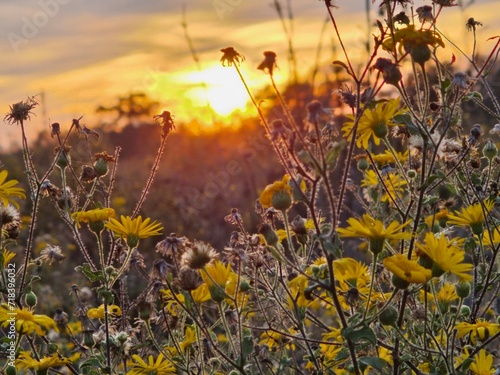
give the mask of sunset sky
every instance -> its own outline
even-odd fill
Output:
[[[3,116],[8,110],[8,105],[44,92],[44,106],[37,109],[31,127],[38,129],[56,121],[66,125],[75,117],[85,116],[85,122],[91,125],[96,122],[95,108],[100,104],[110,105],[117,96],[133,92],[144,92],[175,114],[178,122],[186,121],[206,105],[207,94],[202,87],[203,82],[207,84],[210,104],[220,115],[226,115],[235,108],[244,108],[247,98],[233,69],[221,68],[219,61],[221,48],[232,46],[247,58],[241,68],[255,91],[267,83],[266,75],[255,69],[261,60],[263,51],[272,50],[277,52],[280,69],[275,76],[283,85],[287,79],[286,38],[272,0],[151,0],[147,1],[127,0],[28,0],[22,1],[0,0],[1,28],[0,52],[2,65],[0,69],[0,103]],[[320,32],[327,14],[322,0],[292,0],[292,7],[294,18],[294,41],[302,78],[313,65]],[[479,0],[462,12],[457,8],[445,9],[443,15],[449,34],[455,42],[462,43],[467,36],[463,25],[468,17],[474,17],[486,25],[479,32],[479,42],[486,51],[488,37],[497,35],[499,31],[498,12],[490,9],[500,7],[499,1]],[[349,1],[339,0],[335,12],[351,53],[360,55],[367,32],[362,0]],[[198,71],[189,50],[181,23],[183,6],[185,7],[189,33],[199,57],[202,71]],[[16,127],[0,124],[0,151],[6,149],[19,135]],[[322,57],[326,65],[333,58],[329,49],[334,29],[328,25]],[[372,5],[375,15],[377,5]]]

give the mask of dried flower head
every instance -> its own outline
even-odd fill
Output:
[[[220,61],[224,67],[225,66],[231,67],[233,64],[238,65],[243,61],[245,60],[245,57],[239,53],[232,47],[228,47],[220,50],[223,54],[223,55],[220,60]]]
[[[393,18],[393,22],[396,23],[408,25],[410,24],[410,20],[409,18],[404,11],[402,11],[394,16]]]
[[[218,258],[218,254],[210,245],[205,243],[201,241],[195,241],[193,245],[182,255],[181,261],[183,268],[200,269],[211,263]]]
[[[480,124],[476,124],[471,128],[470,133],[470,135],[468,140],[469,146],[473,146],[479,139],[483,134],[483,132]]]
[[[20,227],[21,219],[19,211],[11,205],[4,206],[0,204],[0,224],[3,230],[7,230],[12,227]]]
[[[457,72],[454,76],[452,82],[452,86],[456,88],[457,90],[462,91],[466,91],[470,88],[470,84],[475,81],[469,77],[464,73],[460,72]]]
[[[55,136],[60,134],[60,124],[56,122],[57,123],[52,123],[50,127],[51,129],[51,138],[53,138]]]
[[[46,248],[42,250],[38,259],[39,260],[50,265],[54,262],[61,263],[65,258],[66,257],[62,252],[61,248],[58,246],[49,245]]]
[[[276,66],[277,68],[276,59],[276,53],[271,51],[265,51],[264,54],[265,57],[263,62],[261,62],[257,68],[257,69],[265,71],[267,69],[268,73],[272,76],[273,74],[273,70]]]
[[[153,263],[153,267],[149,275],[151,281],[157,280],[161,281],[165,281],[167,279],[167,275],[172,273],[175,272],[175,268],[164,260],[165,259],[156,259]]]
[[[37,100],[33,97],[28,97],[25,101],[21,101],[10,106],[10,112],[4,117],[4,121],[6,121],[10,124],[18,123],[22,124],[25,120],[31,120],[30,115],[34,113],[31,112],[38,104]]]
[[[240,215],[237,208],[233,208],[232,207],[231,212],[229,215],[225,216],[224,221],[233,225],[237,225],[240,226],[243,224],[243,220],[241,214]]]
[[[162,136],[163,138],[167,136],[174,128],[175,130],[175,126],[174,122],[175,116],[170,113],[172,112],[167,111],[163,111],[162,113],[153,117],[155,121],[160,121],[162,128]]]
[[[182,236],[177,238],[176,233],[172,233],[163,240],[157,243],[156,247],[156,252],[158,252],[165,257],[171,257],[175,259],[181,256],[184,251],[185,251],[186,247],[190,245],[189,241],[186,237]]]
[[[270,135],[272,141],[276,141],[280,139],[281,139],[285,140],[290,138],[291,132],[286,126],[285,128],[283,121],[279,119],[275,120],[271,123],[271,131]]]
[[[425,5],[417,8],[416,11],[418,15],[419,21],[422,23],[427,22],[432,23],[434,20],[433,12],[433,8],[429,5]]]
[[[89,183],[93,181],[94,181],[97,176],[97,174],[92,166],[86,165],[85,164],[82,168],[82,172],[80,178],[81,181],[84,182]]]
[[[389,59],[385,58],[378,58],[376,62],[373,66],[373,69],[377,69],[381,72],[385,82],[392,85],[397,86],[402,78],[402,75],[398,65],[394,63]]]
[[[63,327],[67,324],[68,320],[68,315],[63,309],[59,308],[57,308],[54,315],[53,319],[58,326],[63,326]]]
[[[483,26],[483,24],[481,22],[477,21],[472,17],[470,17],[467,22],[466,25],[467,30],[475,32],[476,30],[476,26]]]
[[[179,274],[177,279],[177,283],[182,290],[188,291],[192,291],[196,289],[201,285],[202,281],[201,277],[198,271],[188,268],[186,268],[181,270]]]
[[[340,97],[340,101],[345,104],[346,104],[351,108],[355,108],[357,103],[356,95],[354,94],[350,88],[346,85],[345,85],[343,89],[334,90],[334,94],[338,95]]]

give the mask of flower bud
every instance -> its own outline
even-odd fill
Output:
[[[393,275],[391,280],[394,287],[398,289],[403,289],[401,290],[407,289],[410,284],[410,283],[403,279],[402,279],[395,275]]]
[[[418,44],[414,46],[413,46],[410,51],[410,56],[412,57],[413,61],[421,65],[422,65],[429,60],[430,60],[431,56],[431,51],[428,45],[424,44]]]
[[[465,316],[463,317],[468,317],[470,315],[471,311],[470,307],[466,305],[462,305],[460,308],[460,315]]]
[[[359,159],[357,165],[357,169],[362,172],[367,170],[369,166],[369,164],[366,158],[364,157]]]
[[[469,282],[465,281],[461,281],[455,286],[455,290],[457,294],[460,298],[465,298],[469,296],[471,291],[471,285]]]
[[[417,172],[413,169],[411,169],[407,171],[407,175],[409,179],[413,179],[417,176]]]
[[[17,373],[16,367],[14,366],[8,365],[5,371],[5,374],[8,375],[16,375]]]
[[[482,151],[484,156],[491,162],[492,159],[496,156],[497,156],[498,150],[495,144],[489,139],[488,139]]]
[[[36,306],[37,304],[37,298],[36,294],[31,291],[25,295],[25,302],[27,306],[32,308]]]
[[[380,323],[384,325],[394,325],[397,321],[398,316],[398,312],[396,308],[392,306],[389,306],[381,312],[378,318],[379,318]]]
[[[103,157],[99,157],[94,164],[94,169],[97,175],[97,176],[101,177],[105,176],[108,172],[108,163]]]

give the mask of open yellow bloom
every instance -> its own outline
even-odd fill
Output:
[[[459,339],[470,333],[470,339],[472,344],[476,345],[476,340],[483,341],[496,334],[500,331],[500,324],[492,323],[486,321],[479,318],[475,323],[461,322],[456,325],[455,328],[457,331],[457,338]]]
[[[0,305],[0,325],[5,328],[10,324],[10,319],[14,317],[16,330],[19,334],[30,334],[35,333],[39,335],[44,335],[51,329],[55,329],[56,325],[53,319],[45,315],[38,315],[24,308],[22,309],[16,308],[12,310],[5,304]]]
[[[333,261],[333,267],[334,275],[337,281],[341,284],[347,283],[349,287],[361,287],[369,284],[370,280],[370,271],[366,265],[352,258],[345,257]]]
[[[20,353],[19,357],[15,360],[15,366],[19,369],[25,370],[28,369],[32,369],[37,371],[42,370],[46,370],[53,367],[57,367],[65,365],[71,363],[71,360],[68,358],[60,357],[56,352],[50,356],[46,356],[38,360],[31,357],[30,353],[25,351]]]
[[[160,223],[154,222],[150,224],[151,219],[147,217],[144,221],[141,216],[133,219],[129,216],[125,217],[122,214],[119,221],[111,217],[105,225],[110,230],[117,236],[126,239],[128,246],[132,248],[136,247],[140,239],[147,238],[153,236],[160,235],[163,228]]]
[[[216,260],[213,264],[209,264],[202,269],[201,276],[203,280],[208,286],[212,299],[217,302],[222,302],[227,296],[225,289],[230,277],[233,273],[230,263],[226,265],[220,261]]]
[[[191,346],[192,344],[196,343],[197,339],[196,330],[190,326],[186,325],[185,333],[185,337],[183,341],[179,345],[183,353],[185,353],[185,350]]]
[[[108,220],[115,217],[115,213],[114,209],[110,208],[99,208],[86,211],[79,211],[72,213],[71,217],[77,224],[79,228],[81,227],[80,223],[90,223]]]
[[[472,270],[473,265],[468,263],[462,263],[465,256],[465,252],[456,246],[456,241],[447,239],[447,237],[443,234],[438,237],[433,233],[427,233],[424,240],[424,244],[418,243],[419,255],[422,258],[428,257],[433,261],[434,265],[432,266],[433,276],[439,277],[445,272],[449,272],[459,277],[460,279],[468,281],[472,280],[472,276],[468,272]]]
[[[349,225],[347,228],[337,228],[340,237],[352,237],[365,238],[370,240],[370,250],[374,253],[378,253],[383,250],[384,242],[386,239],[393,240],[402,240],[411,238],[411,233],[407,232],[403,232],[404,227],[408,225],[410,221],[401,224],[396,221],[392,221],[386,228],[383,222],[375,219],[368,214],[364,214],[361,220],[354,218],[349,218],[347,221]]]
[[[425,283],[430,279],[432,275],[431,270],[425,268],[418,264],[416,261],[410,260],[405,255],[401,254],[396,254],[396,255],[387,257],[383,260],[383,264],[388,270],[401,279],[409,283]]]
[[[464,208],[459,212],[455,211],[455,214],[449,214],[447,223],[450,225],[456,225],[462,227],[470,226],[473,233],[480,236],[483,232],[483,224],[485,220],[485,213],[488,214],[493,208],[496,203],[492,200],[486,200],[483,204],[479,203],[476,203]],[[483,212],[483,205],[484,203],[484,212]]]
[[[19,182],[16,180],[12,180],[6,181],[8,176],[7,170],[2,170],[0,173],[0,200],[4,206],[8,206],[9,203],[11,203],[19,209],[18,203],[11,198],[14,197],[24,199],[26,198],[23,188],[15,187]]]
[[[369,147],[369,142],[372,137],[375,144],[380,145],[380,139],[385,137],[388,133],[388,128],[399,125],[392,120],[395,116],[404,112],[405,111],[399,110],[400,102],[400,98],[399,97],[383,103],[378,103],[374,109],[365,109],[358,123],[356,145],[361,148],[368,149]],[[355,122],[355,115],[348,115],[349,121],[346,122],[342,128],[343,135],[347,140],[351,140]]]
[[[105,315],[104,304],[103,304],[96,308],[92,308],[87,311],[87,317],[91,319],[104,319]],[[119,306],[115,305],[108,305],[107,308],[108,314],[111,315],[121,316],[121,310]]]
[[[151,354],[148,358],[148,363],[145,362],[139,355],[135,354],[132,357],[135,362],[132,369],[125,374],[128,375],[172,375],[176,374],[176,370],[172,363],[164,359],[164,355],[160,353],[155,361]]]
[[[396,163],[396,159],[395,159],[393,154],[388,150],[385,150],[384,153],[373,155],[372,156],[373,161],[381,166],[388,165],[386,164],[392,163]],[[399,152],[400,151],[395,151],[395,154],[399,162],[403,164],[404,163],[409,159],[409,150],[407,150],[403,153]]]
[[[202,303],[207,301],[210,300],[210,294],[207,283],[202,283],[200,286],[191,292],[191,295],[195,303]]]
[[[432,215],[427,216],[424,220],[428,228],[430,228],[434,224],[432,223],[436,224],[442,220],[447,219],[449,213],[447,209],[443,209],[439,211]]]
[[[482,240],[483,246],[496,247],[500,242],[500,232],[497,228],[492,228],[492,232],[491,230],[493,236],[490,236],[490,232],[488,230],[484,231]]]
[[[485,349],[481,349],[474,357],[474,362],[470,365],[469,369],[473,374],[480,375],[491,375],[495,374],[495,367],[493,366],[494,356],[486,353]]]
[[[401,197],[406,190],[404,187],[407,185],[407,181],[396,173],[391,172],[383,177],[383,186],[381,183],[378,176],[375,171],[370,169],[371,170],[366,171],[365,176],[361,183],[361,187],[376,188],[382,185],[384,192],[381,198],[381,201],[384,202],[395,200]]]

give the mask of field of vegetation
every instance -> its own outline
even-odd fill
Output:
[[[296,81],[280,89],[273,80],[278,58],[273,51],[263,51],[263,61],[257,68],[269,77],[269,85],[256,94],[247,90],[255,112],[232,120],[241,125],[200,135],[190,130],[197,124],[175,124],[175,107],[158,114],[156,104],[139,92],[120,98],[114,107],[97,109],[114,115],[122,125],[87,127],[81,117],[66,125],[55,122],[31,144],[27,142],[31,118],[39,110],[37,98],[30,96],[8,107],[4,123],[21,128],[21,149],[0,157],[0,354],[0,365],[4,374],[220,374],[433,374],[499,374],[500,300],[500,162],[497,145],[500,140],[499,70],[496,66],[500,37],[476,41],[476,31],[484,25],[471,17],[464,26],[474,40],[472,55],[461,51],[453,40],[439,32],[440,15],[457,10],[455,0],[436,0],[415,9],[409,1],[382,0],[380,17],[374,24],[366,62],[353,61],[336,22],[336,6],[325,0],[325,12],[342,56],[326,69],[325,80]],[[244,53],[229,46],[221,49],[220,64],[236,71],[247,88],[240,66],[245,63]],[[479,42],[487,55],[475,53]],[[454,47],[460,54],[442,53]],[[260,106],[263,98],[273,105]]]

